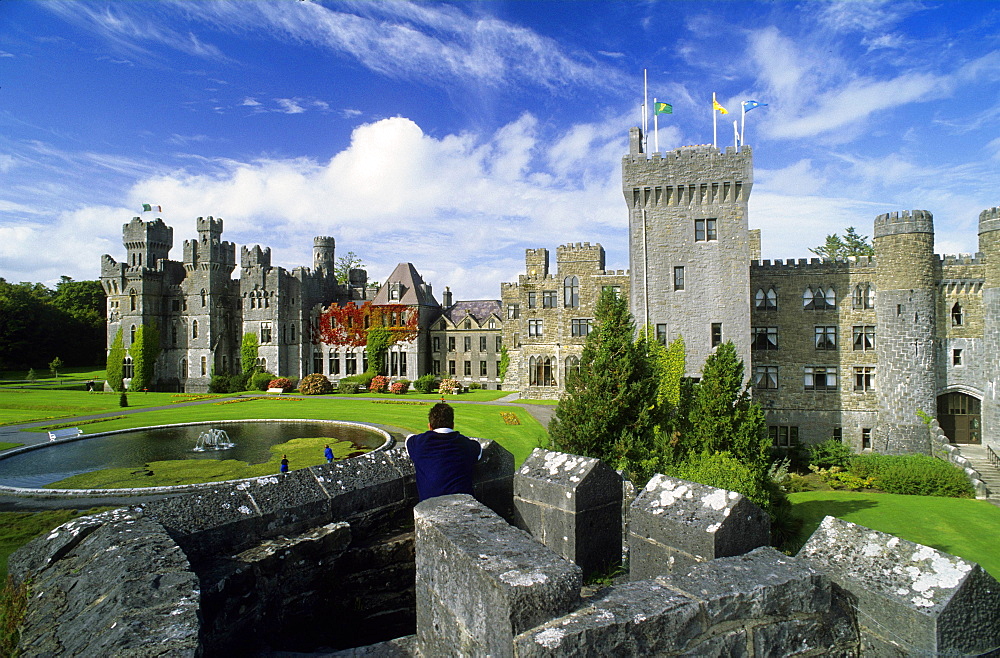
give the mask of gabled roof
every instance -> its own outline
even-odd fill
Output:
[[[373,305],[398,304],[431,306],[437,307],[441,306],[425,286],[423,279],[411,263],[407,262],[398,264],[382,285],[372,301]],[[397,283],[401,286],[401,293],[399,299],[390,299],[390,289]]]
[[[468,317],[472,317],[473,321],[479,326],[483,326],[492,315],[501,320],[501,300],[472,300],[470,301],[460,301],[443,310],[442,317],[446,318],[453,326],[457,326]]]

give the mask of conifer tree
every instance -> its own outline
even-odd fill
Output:
[[[605,289],[597,304],[594,327],[588,336],[582,353],[579,372],[569,373],[565,393],[556,408],[555,417],[549,424],[549,434],[557,447],[568,452],[598,458],[615,467],[630,469],[630,465],[648,458],[653,451],[658,415],[656,400],[657,383],[652,366],[645,352],[645,340],[635,338],[635,328],[626,300]]]
[[[155,362],[161,351],[159,331],[155,325],[140,325],[136,331],[134,342],[129,349],[129,354],[133,360],[133,376],[130,382],[130,390],[142,390],[148,388],[153,381]]]
[[[241,368],[244,374],[248,374],[254,371],[258,354],[259,341],[256,334],[247,332],[243,336],[241,342]]]
[[[115,391],[124,391],[123,376],[123,363],[126,353],[123,343],[123,329],[120,327],[117,331],[113,340],[107,356],[106,373],[106,378],[109,386]]]

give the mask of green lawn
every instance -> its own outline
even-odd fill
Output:
[[[997,538],[1000,534],[1000,509],[986,501],[940,497],[829,491],[812,491],[789,494],[793,514],[804,522],[794,549],[799,548],[818,526],[824,516],[831,515],[870,528],[885,532],[977,562],[996,578],[1000,579],[1000,553],[997,549]]]
[[[119,393],[88,393],[84,391],[0,388],[0,425],[5,425],[52,420],[69,417],[120,411]],[[128,393],[129,408],[139,409],[170,405],[189,400],[196,396],[173,393],[150,393]],[[36,431],[45,431],[38,427]]]

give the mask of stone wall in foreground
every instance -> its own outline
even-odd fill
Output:
[[[609,560],[624,531],[605,511],[620,508],[622,481],[601,463],[537,449],[515,475],[511,454],[489,441],[476,476],[476,496],[446,496],[416,504],[412,465],[402,451],[394,450],[253,481],[221,484],[212,490],[75,520],[30,543],[10,558],[11,572],[18,578],[32,577],[31,601],[21,637],[24,655],[195,656],[280,651],[325,651],[367,645],[370,655],[602,656],[607,655],[996,655],[1000,650],[1000,584],[977,565],[936,550],[828,517],[796,558],[766,548],[768,517],[738,494],[662,476],[652,479],[629,509],[632,564],[628,580],[596,592],[581,588],[583,572]]]

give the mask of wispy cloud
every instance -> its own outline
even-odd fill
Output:
[[[299,104],[298,99],[284,98],[276,98],[275,101],[279,105],[281,112],[288,114],[298,114],[307,111]]]

